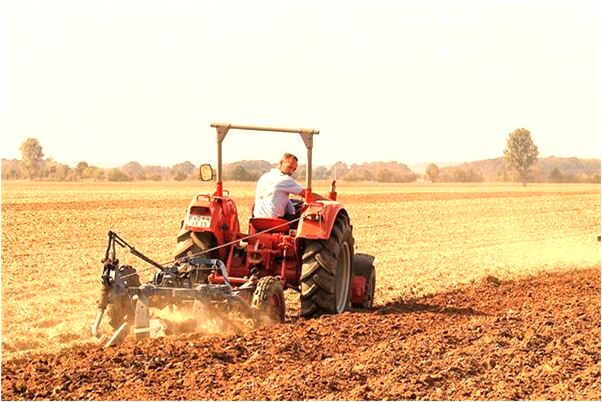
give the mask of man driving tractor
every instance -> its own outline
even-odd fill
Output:
[[[297,170],[298,164],[298,158],[294,155],[289,153],[285,153],[279,162],[277,167],[272,169],[261,176],[258,180],[253,211],[253,217],[282,218],[289,220],[295,219],[298,215],[294,204],[289,198],[289,194],[295,194],[305,198],[305,189],[294,180],[291,176]],[[313,192],[314,199],[319,200],[323,200],[327,198]]]
[[[289,198],[289,194],[295,194],[305,197],[305,189],[294,180],[291,176],[296,171],[298,164],[298,158],[294,155],[289,153],[285,153],[279,162],[277,167],[272,169],[261,176],[258,181],[256,190],[255,201],[253,212],[253,217],[266,217],[271,218],[275,217],[284,218],[292,218],[295,214],[295,209],[293,203]]]

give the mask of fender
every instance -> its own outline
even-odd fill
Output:
[[[346,210],[343,207],[341,203],[335,201],[325,200],[321,200],[310,203],[302,214],[297,230],[296,239],[329,239],[337,216],[341,213],[348,217]]]
[[[212,233],[218,246],[219,245],[232,241],[236,236],[240,229],[239,225],[237,209],[233,200],[228,196],[218,196],[201,193],[198,193],[192,200],[189,205],[185,219],[180,233],[188,231],[197,232],[208,232]],[[228,250],[221,248],[219,252],[221,259],[225,261]],[[194,220],[194,217],[203,217],[202,220]]]

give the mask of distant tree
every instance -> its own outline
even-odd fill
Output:
[[[163,167],[155,165],[149,166],[144,166],[144,173],[148,180],[158,181],[170,179],[171,175],[171,169],[167,167]]]
[[[121,171],[128,175],[131,179],[136,180],[144,180],[145,178],[144,170],[142,166],[138,163],[139,162],[133,161],[126,164],[121,167]]]
[[[254,181],[258,180],[260,176],[271,169],[275,166],[264,160],[244,160],[236,162],[224,164],[222,173],[225,180],[241,180],[241,174],[245,181]],[[305,176],[305,165],[298,165],[297,170],[293,176],[293,178]],[[198,179],[198,169],[195,169],[194,179]],[[245,174],[240,168],[240,167],[244,168]],[[300,176],[296,175],[301,172]]]
[[[452,170],[452,181],[457,182],[467,182],[467,177],[466,170],[461,167],[458,167]]]
[[[39,142],[36,138],[29,138],[24,141],[20,147],[22,157],[21,166],[26,176],[27,176],[32,180],[40,176],[42,162],[44,154],[41,146]]]
[[[75,172],[78,179],[80,179],[84,178],[84,172],[89,166],[88,162],[82,161],[78,163],[75,168]]]
[[[48,177],[53,180],[64,181],[68,179],[72,173],[71,168],[67,165],[56,161],[49,157],[46,161],[46,165],[48,173]]]
[[[187,178],[198,178],[198,173],[196,167],[189,161],[184,162],[176,164],[172,166],[172,173],[174,180],[181,181]],[[184,174],[185,178],[181,180],[177,180],[183,176]]]
[[[396,161],[391,161],[387,162],[370,162],[359,164],[353,164],[349,167],[349,171],[342,176],[343,180],[349,181],[358,180],[373,180],[381,182],[408,182],[416,180],[416,175],[411,171],[407,165]],[[338,168],[337,170],[337,177],[341,177]]]
[[[239,165],[235,167],[231,173],[231,178],[232,180],[241,181],[249,181],[253,180],[253,179],[249,173],[243,166]]]
[[[73,174],[73,170],[66,164],[60,163],[56,165],[56,178],[59,180],[63,181],[68,180],[71,175]]]
[[[182,181],[186,180],[188,176],[183,172],[178,170],[179,171],[176,171],[173,177],[174,180],[177,181]]]
[[[470,167],[466,163],[465,165],[454,166],[442,169],[439,175],[437,180],[440,182],[483,182],[483,177]]]
[[[415,173],[411,172],[407,172],[409,173],[396,173],[395,178],[395,182],[407,183],[416,181],[418,177]]]
[[[105,172],[101,169],[99,167],[93,166],[87,166],[84,170],[82,174],[82,178],[87,179],[96,180],[94,181],[99,181],[103,180],[105,176]]]
[[[526,186],[528,172],[530,168],[537,160],[538,154],[539,154],[537,146],[533,143],[530,132],[524,128],[520,128],[509,134],[506,147],[504,150],[504,156],[507,164],[517,172],[520,179],[524,186]]]
[[[350,169],[346,163],[339,161],[338,160],[330,169],[329,178],[334,178],[336,172],[336,178],[338,179],[344,177]]]
[[[382,168],[377,172],[376,177],[376,181],[381,182],[392,182],[396,180],[393,180],[394,176],[390,170],[386,168]]]
[[[357,167],[351,169],[345,176],[345,180],[350,180],[349,177],[356,176],[358,181],[371,181],[375,180],[379,170],[375,169],[377,168],[372,169],[369,167],[359,166],[355,166]],[[391,176],[393,176],[393,172],[390,172]]]
[[[564,176],[560,171],[558,168],[554,168],[550,173],[549,176],[549,180],[552,182],[563,182],[564,180]]]
[[[317,166],[317,167],[313,169],[312,177],[316,180],[322,180],[329,179],[329,169],[324,166]]]
[[[240,162],[229,163],[223,166],[223,178],[227,180],[246,181],[257,181],[261,175],[273,167],[264,161],[238,161]],[[300,165],[295,173],[298,173],[302,168],[302,178],[305,174],[305,170]],[[196,174],[198,178],[198,170]],[[291,177],[295,178],[295,174]]]
[[[590,182],[595,183],[601,183],[601,175],[599,174],[595,174],[591,176]]]
[[[110,181],[121,182],[132,181],[132,178],[118,168],[113,168],[108,171],[107,175],[107,179]]]
[[[16,179],[20,178],[21,167],[20,166],[20,161],[16,159],[10,160],[6,159],[2,159],[1,162],[2,179]]]
[[[471,168],[465,168],[467,169],[463,169],[464,175],[464,182],[482,182],[483,178]]]
[[[436,181],[439,175],[439,169],[437,165],[433,163],[431,163],[427,166],[425,174],[428,181],[434,182]]]
[[[54,175],[56,171],[56,166],[58,163],[53,158],[49,157],[44,161],[46,172],[47,170],[47,176],[54,179]]]

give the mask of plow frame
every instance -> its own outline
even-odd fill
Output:
[[[110,301],[111,297],[126,297],[131,300],[134,313],[133,322],[133,330],[136,339],[148,338],[150,334],[150,308],[158,307],[156,300],[161,300],[168,305],[177,305],[188,302],[192,302],[192,313],[195,317],[198,311],[204,310],[208,311],[237,333],[241,333],[242,329],[226,317],[214,304],[225,304],[229,306],[238,306],[241,312],[255,321],[256,317],[247,300],[242,294],[247,293],[252,294],[255,289],[256,278],[252,277],[245,283],[238,287],[234,288],[228,278],[226,267],[221,260],[202,257],[203,256],[184,257],[167,266],[161,265],[138,251],[113,231],[109,231],[108,235],[109,239],[103,262],[103,273],[101,277],[103,289],[98,305],[98,309],[95,321],[91,329],[92,335],[101,340],[99,329],[106,308]],[[132,254],[159,269],[154,278],[177,275],[179,266],[186,264],[193,266],[195,270],[210,272],[212,274],[219,273],[223,279],[223,283],[217,284],[213,283],[199,284],[193,287],[182,286],[166,287],[149,282],[138,286],[127,286],[126,278],[137,273],[121,276],[119,261],[116,257],[115,244],[129,250]],[[128,327],[127,316],[126,319],[104,346],[111,346]]]

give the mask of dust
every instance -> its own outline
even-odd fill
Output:
[[[175,334],[196,333],[206,335],[242,335],[256,328],[273,325],[277,323],[267,312],[252,310],[245,312],[235,309],[226,310],[213,307],[209,308],[199,304],[197,308],[182,308],[166,307],[162,309],[155,309],[151,310],[150,326],[150,338],[158,338]]]
[[[256,317],[256,327],[260,328],[258,327],[270,326],[278,323],[278,321],[276,320],[266,312],[262,312],[258,311],[256,313],[255,311]]]
[[[10,358],[24,355],[33,351],[54,353],[67,348],[93,342],[91,335],[89,323],[77,321],[77,322],[61,320],[60,317],[41,319],[38,323],[34,320],[22,324],[28,326],[28,330],[24,331],[24,335],[17,337],[3,337],[2,344],[2,359]],[[105,329],[108,334],[111,330],[107,323]]]
[[[198,308],[182,308],[166,307],[162,309],[152,309],[150,320],[150,334],[151,338],[157,338],[169,335],[189,333],[197,333],[205,335],[220,335],[242,334],[247,332],[254,328],[255,324],[253,318],[236,310],[229,310],[217,308],[208,308],[198,304]]]

